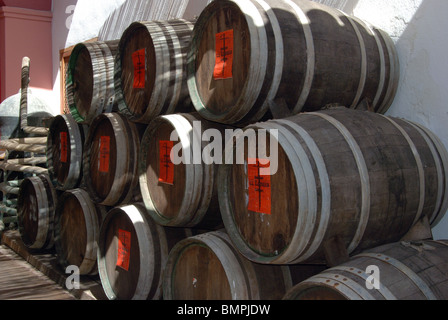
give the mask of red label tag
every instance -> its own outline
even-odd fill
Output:
[[[131,245],[131,234],[130,232],[119,229],[118,232],[118,243],[117,262],[117,266],[127,271],[129,270],[130,255]]]
[[[100,151],[99,166],[99,171],[105,173],[109,172],[110,156],[110,137],[108,136],[101,136],[100,139],[100,148],[99,146]]]
[[[133,53],[132,56],[134,67],[134,77],[133,88],[145,88],[146,66],[146,49],[142,49]]]
[[[214,71],[214,79],[223,79],[232,78],[233,74],[232,70],[233,66],[233,50],[234,42],[233,29],[216,34],[216,55]]]
[[[67,163],[68,161],[68,136],[67,132],[60,132],[60,161],[63,163]]]
[[[263,169],[264,174],[270,167],[270,162],[266,160],[254,159],[248,159],[248,170],[249,192],[249,199],[248,210],[255,212],[267,214],[271,214],[271,175],[261,175],[259,170]]]
[[[174,165],[172,162],[170,157],[171,151],[174,145],[174,141],[159,141],[159,182],[173,185],[174,181]]]

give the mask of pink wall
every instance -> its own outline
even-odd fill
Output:
[[[20,77],[21,61],[24,56],[28,56],[31,60],[31,77],[30,87],[49,90],[53,89],[52,76],[52,24],[51,1],[0,1],[0,3],[14,5],[16,6],[0,6],[0,102],[8,97],[17,93],[20,88]],[[27,4],[34,9],[17,7],[23,3]],[[36,8],[48,9],[50,10],[35,10]]]
[[[0,0],[0,6],[16,7],[45,11],[51,11],[52,1],[53,0]]]

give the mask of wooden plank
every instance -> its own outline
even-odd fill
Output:
[[[18,231],[10,230],[3,233],[2,238],[2,245],[5,245],[19,256],[26,261],[27,265],[34,267],[35,270],[46,277],[51,280],[62,288],[65,288],[65,283],[68,276],[62,269],[57,262],[57,257],[52,252],[42,253],[31,253],[27,247],[23,243]],[[100,281],[99,276],[81,276],[80,281],[80,288],[68,291],[79,300],[107,300]],[[0,261],[0,270],[2,270],[1,263]],[[0,282],[0,288],[3,286]]]
[[[4,246],[0,246],[0,300],[76,300],[76,298],[28,264],[11,250]]]

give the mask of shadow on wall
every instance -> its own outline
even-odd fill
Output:
[[[312,1],[326,5],[343,11],[344,12],[350,15],[353,15],[354,10],[358,4],[359,0],[312,0]]]
[[[127,0],[110,15],[98,33],[98,40],[101,41],[120,39],[121,35],[132,22],[137,21],[165,20],[178,19],[176,18],[191,19],[200,14],[200,12],[213,0],[169,0],[165,1],[147,0]]]

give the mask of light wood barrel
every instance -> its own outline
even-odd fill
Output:
[[[243,257],[235,248],[224,230],[205,233],[187,238],[181,241],[171,250],[166,267],[163,282],[163,299],[168,300],[270,300],[281,299],[284,295],[294,284],[303,280],[323,270],[315,266],[300,266],[293,268],[286,266],[279,266],[255,264]]]
[[[57,115],[54,119],[50,127],[48,136],[46,153],[47,157],[47,164],[49,175],[54,185],[57,189],[64,190],[75,189],[80,185],[82,178],[82,160],[84,143],[85,129],[82,125],[76,122],[71,114],[65,114],[63,115]]]
[[[23,242],[28,248],[33,249],[44,250],[53,248],[54,244],[54,215],[57,202],[57,195],[55,190],[48,175],[37,176],[25,178],[21,184],[19,193],[18,204],[18,222],[20,235]]]
[[[105,41],[85,42],[77,44],[74,48],[71,55],[67,71],[66,90],[66,96],[68,105],[71,113],[77,122],[89,123],[99,114],[105,112],[112,112],[115,102],[114,77],[114,62],[115,56],[118,50],[118,39],[111,41]]]
[[[193,235],[189,229],[179,228],[165,228],[155,223],[141,204],[117,207],[109,211],[100,229],[98,259],[99,274],[103,288],[108,298],[112,300],[147,300],[151,299],[156,300],[162,297],[161,285],[162,277],[169,252],[176,243],[185,238]]]
[[[59,264],[64,268],[73,265],[78,267],[80,275],[94,275],[98,273],[97,268],[97,245],[100,226],[107,212],[107,208],[103,206],[95,205],[86,191],[82,189],[74,189],[65,191],[60,198],[55,213],[55,230],[54,234],[55,240],[55,247]]]
[[[95,118],[90,127],[87,139],[86,139],[83,163],[84,169],[84,181],[88,192],[94,202],[102,205],[113,206],[127,202],[132,196],[135,188],[138,188],[137,166],[139,142],[139,134],[137,126],[118,113],[104,113]]]
[[[338,266],[328,269],[304,281],[290,289],[285,296],[284,300],[422,300],[448,300],[448,295],[446,266],[448,262],[448,241],[427,241],[392,243],[367,251],[355,256],[347,262]]]
[[[244,129],[245,135],[251,130],[257,135],[267,131],[267,154],[270,154],[270,139],[278,141],[278,157],[271,157],[271,167],[274,171],[277,158],[277,172],[270,171],[271,175],[264,173],[253,164],[249,165],[247,143],[243,148],[245,164],[237,164],[236,159],[228,159],[220,169],[218,178],[219,202],[224,224],[232,240],[241,252],[251,260],[262,263],[296,263],[325,261],[324,247],[336,240],[344,245],[350,255],[361,250],[400,240],[420,218],[427,217],[432,227],[446,214],[448,204],[447,187],[448,158],[446,149],[429,130],[410,122],[370,112],[340,108],[325,111],[305,113],[284,119],[255,124]],[[263,139],[256,142],[259,149],[264,143]]]
[[[189,92],[196,110],[206,119],[229,124],[247,124],[271,117],[280,118],[303,111],[314,111],[330,104],[338,104],[352,108],[365,107],[380,113],[386,112],[393,100],[398,86],[399,74],[399,61],[392,41],[386,33],[338,10],[312,1],[302,0],[228,0],[212,2],[203,10],[194,27],[187,68]]]
[[[202,141],[203,134],[209,129],[216,129],[224,138],[224,126],[212,123],[201,118],[198,114],[180,114],[161,116],[152,121],[146,130],[141,142],[139,165],[139,184],[144,203],[148,211],[156,222],[164,226],[189,227],[199,227],[205,229],[215,229],[222,226],[222,221],[219,209],[216,182],[216,178],[218,167],[215,162],[204,163],[202,155],[207,143]],[[174,156],[184,157],[175,165],[170,156],[172,151]],[[218,141],[218,148],[224,148],[224,144]],[[171,137],[174,132],[173,138],[177,141],[171,141]]]
[[[194,111],[186,83],[186,58],[187,50],[191,40],[191,34],[193,27],[193,22],[179,19],[165,21],[134,22],[124,31],[119,44],[119,52],[116,59],[115,89],[119,111],[133,121],[147,123],[159,115]]]

